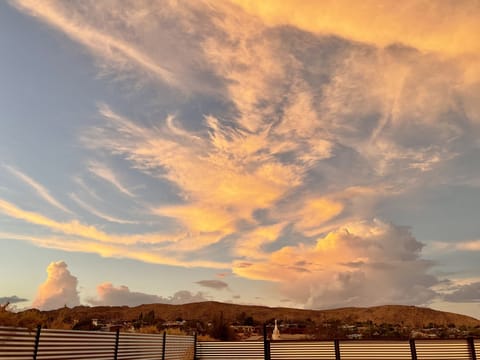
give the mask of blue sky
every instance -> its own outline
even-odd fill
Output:
[[[480,80],[478,30],[479,5],[476,1],[444,2],[431,6],[425,1],[351,3],[325,1],[321,7],[310,2],[138,2],[68,2],[20,0],[0,3],[0,301],[12,300],[18,308],[33,306],[44,309],[82,304],[136,305],[147,302],[177,303],[206,300],[313,308],[394,304],[411,304],[467,314],[480,318],[480,275],[477,264],[480,245],[478,218],[480,198]]]

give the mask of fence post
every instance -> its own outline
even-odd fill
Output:
[[[115,339],[114,356],[114,360],[117,360],[118,358],[119,339],[120,330],[118,329],[116,330]]]
[[[476,360],[476,353],[475,349],[474,338],[471,336],[467,338],[467,342],[469,350],[470,358],[472,360]]]
[[[165,360],[166,348],[166,331],[163,332],[162,349],[162,360]]]
[[[268,339],[267,334],[266,324],[265,322],[263,327],[264,343],[264,359],[266,360],[270,360],[270,343]]]
[[[197,332],[195,332],[194,335],[194,353],[193,360],[196,360],[197,358]]]
[[[417,355],[415,341],[414,339],[410,339],[409,341],[410,345],[411,356],[412,360],[417,360]]]
[[[340,341],[338,339],[334,339],[335,356],[335,359],[337,360],[341,360],[340,347]]]
[[[38,351],[39,347],[39,344],[41,332],[41,325],[38,325],[37,327],[35,339],[34,348],[33,356],[33,360],[36,360],[37,358]]]

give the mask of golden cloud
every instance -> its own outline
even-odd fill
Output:
[[[246,0],[231,0],[248,12],[259,17],[268,25],[291,25],[311,32],[336,35],[358,41],[375,44],[383,47],[391,44],[400,43],[417,48],[421,50],[438,52],[453,55],[468,53],[480,53],[480,44],[477,35],[480,31],[480,24],[477,20],[480,16],[480,6],[477,1],[468,0],[432,2],[427,0],[409,0],[405,1],[387,0],[371,0],[361,1],[339,0],[326,0],[321,2],[288,0],[281,1],[271,0],[262,1]]]

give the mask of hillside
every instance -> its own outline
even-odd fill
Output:
[[[178,318],[199,320],[205,322],[210,321],[221,312],[226,321],[232,321],[236,319],[242,314],[253,317],[257,322],[262,323],[275,318],[284,320],[297,321],[303,321],[309,319],[317,323],[338,320],[349,323],[371,321],[377,324],[385,323],[396,324],[401,324],[412,327],[422,327],[432,323],[443,326],[454,323],[457,327],[464,326],[471,327],[480,326],[480,320],[468,316],[413,306],[389,305],[364,308],[343,308],[327,310],[309,310],[286,308],[272,308],[263,306],[241,305],[209,301],[209,302],[192,303],[183,305],[151,304],[134,307],[118,306],[109,307],[105,306],[97,307],[80,306],[71,309],[65,308],[41,313],[51,318],[55,318],[61,315],[77,319],[89,319],[94,318],[114,320],[137,320],[141,313],[145,314],[153,310],[156,317],[166,320],[174,320]]]

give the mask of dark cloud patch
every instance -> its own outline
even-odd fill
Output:
[[[480,282],[472,283],[460,286],[452,293],[444,296],[444,300],[451,302],[480,302]]]
[[[195,282],[201,286],[214,289],[217,290],[221,290],[226,289],[228,288],[228,284],[226,282],[219,280],[203,280]]]
[[[0,297],[0,304],[4,304],[8,303],[12,304],[17,303],[28,301],[28,299],[17,297],[19,296],[14,295],[12,296],[4,297]]]

